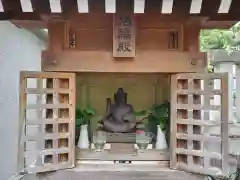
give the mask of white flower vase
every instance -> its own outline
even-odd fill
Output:
[[[166,140],[165,135],[160,127],[160,125],[157,125],[157,136],[156,145],[156,149],[163,150],[168,148],[167,145],[167,144]]]
[[[89,144],[88,129],[88,125],[81,125],[80,134],[80,135],[77,146],[81,149],[87,149],[89,148]]]

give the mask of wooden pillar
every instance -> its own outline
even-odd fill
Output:
[[[186,23],[183,27],[183,39],[184,37],[183,49],[184,51],[188,51],[190,55],[191,61],[191,65],[196,67],[204,65],[207,66],[207,61],[206,55],[208,55],[204,52],[200,52],[200,32],[201,28],[200,23],[201,23],[201,19],[198,19],[194,20],[194,19],[186,22]]]
[[[48,31],[49,39],[48,50],[51,51],[55,52],[63,50],[63,49],[68,47],[68,32],[67,23],[62,21],[49,21],[48,24]]]
[[[64,49],[68,48],[69,41],[68,40],[68,26],[66,22],[53,20],[48,20],[48,46],[47,50],[42,52],[42,65],[43,71],[45,66],[53,66],[57,65],[57,55]]]
[[[228,110],[229,118],[228,118],[230,122],[235,121],[233,115],[233,65],[236,63],[231,61],[225,62],[227,61],[223,62],[219,61],[220,62],[216,63],[215,64],[214,72],[218,72],[220,73],[227,72],[228,74],[228,89],[229,87],[228,96]],[[221,84],[220,80],[214,80],[214,88],[216,89],[220,89],[221,85]],[[221,104],[221,97],[216,96],[215,98],[214,96],[214,104],[217,105]],[[220,117],[220,114],[215,114],[215,112],[211,112],[210,115],[212,115],[214,119]],[[219,120],[218,118],[217,120]]]

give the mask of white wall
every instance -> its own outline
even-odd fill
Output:
[[[22,70],[26,70],[41,71],[41,52],[44,47],[44,43],[34,35],[26,30],[19,28],[7,21],[0,21],[0,180],[8,179],[9,176],[16,171],[17,163],[17,156],[18,134],[18,110],[19,88],[19,72]]]

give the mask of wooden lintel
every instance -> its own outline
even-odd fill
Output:
[[[46,29],[47,27],[47,25],[44,21],[40,20],[10,20],[12,23],[19,27],[29,29],[36,29],[34,28],[41,29]]]
[[[232,26],[238,22],[239,21],[214,21],[210,20],[210,21],[208,20],[201,24],[201,28],[204,29],[228,29],[232,27]]]
[[[223,22],[230,21],[240,21],[240,17],[239,14],[235,13],[229,13],[227,14],[217,14],[213,16],[210,16],[209,19],[211,21],[219,21]]]
[[[34,13],[21,13],[5,12],[0,12],[0,20],[41,20],[40,16],[38,14]]]
[[[129,72],[136,73],[142,72],[143,73],[155,73],[164,72],[168,73],[171,72],[175,73],[180,72],[204,72],[205,68],[204,64],[195,65],[191,65],[190,60],[190,56],[188,52],[169,51],[149,50],[140,50],[139,48],[136,58],[125,58],[124,61],[116,61],[112,56],[112,52],[108,51],[91,50],[85,51],[66,50],[61,52],[53,53],[54,58],[57,63],[52,63],[52,58],[42,58],[42,70],[47,71],[57,71],[80,72],[120,72],[125,73]],[[198,53],[203,57],[199,59],[204,59],[205,55],[202,53]],[[44,54],[50,51],[43,51]],[[153,56],[149,56],[150,53]]]
[[[66,15],[62,14],[43,14],[39,16],[41,17],[41,19],[46,22],[66,22],[68,21],[68,17]]]

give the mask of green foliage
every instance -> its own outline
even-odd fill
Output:
[[[230,53],[235,52],[240,50],[240,23],[236,23],[232,28],[224,30],[217,29],[209,30],[202,30],[200,34],[200,43],[201,51],[206,51],[210,49],[224,49]]]
[[[92,117],[96,114],[95,110],[91,107],[90,106],[86,108],[77,108],[76,111],[76,127],[80,127],[79,126],[84,124],[88,124]]]
[[[161,125],[160,126],[163,131],[165,131],[167,126],[169,122],[169,103],[168,101],[162,104],[153,104],[151,108],[147,110],[143,110],[135,113],[136,116],[141,116],[145,117],[142,119],[146,119],[148,120],[148,124],[147,124],[149,131],[156,135],[157,133],[157,125]]]
[[[161,105],[156,104],[151,107],[149,111],[148,119],[150,127],[150,128],[154,128],[155,127],[151,127],[151,125],[156,127],[156,125],[160,125],[161,128],[164,132],[166,129],[167,123],[169,119],[169,104],[167,101],[166,103],[160,104]]]
[[[208,176],[208,180],[240,180],[240,168],[238,168],[237,167],[236,172],[232,173],[227,177],[216,178],[216,177],[210,175]]]

